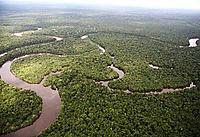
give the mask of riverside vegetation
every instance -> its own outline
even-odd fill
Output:
[[[2,81],[0,81],[0,85],[1,89],[0,94],[0,115],[1,119],[0,123],[1,127],[0,130],[0,134],[4,134],[13,131],[31,124],[38,118],[41,110],[41,105],[42,101],[34,92],[26,91],[18,89],[15,88],[6,84]]]
[[[14,74],[18,77],[30,83],[40,83],[45,76],[49,74],[43,84],[59,91],[62,102],[62,109],[56,122],[38,136],[49,136],[174,136],[185,137],[192,136],[197,137],[200,133],[200,95],[199,88],[200,82],[199,53],[200,47],[189,48],[189,39],[200,36],[199,22],[200,18],[197,13],[175,13],[171,11],[167,14],[150,11],[152,16],[149,16],[149,12],[141,11],[127,11],[127,13],[112,13],[108,16],[105,11],[75,10],[68,12],[68,10],[57,10],[50,12],[43,12],[33,9],[28,13],[21,12],[18,14],[8,10],[1,15],[0,38],[2,39],[0,48],[2,53],[7,53],[0,57],[0,64],[2,65],[7,61],[22,56],[31,54],[37,54],[28,57],[16,60],[11,67]],[[41,101],[34,93],[22,91],[11,87],[5,84],[4,93],[2,90],[0,98],[6,98],[10,95],[6,91],[13,92],[13,97],[19,100],[27,99],[26,102],[34,102],[28,107],[19,107],[18,103],[14,102],[12,107],[17,112],[23,112],[26,114],[26,108],[36,108],[41,105]],[[1,118],[6,120],[10,120],[14,123],[18,123],[15,129],[4,131],[7,127],[5,123],[1,123],[2,133],[10,132],[21,127],[26,120],[25,117],[29,119],[28,124],[34,121],[33,114],[39,113],[39,109],[30,111],[24,117],[18,113],[18,121],[12,115],[6,116],[7,112],[11,107],[6,102],[2,102],[0,107],[8,109],[2,109]],[[147,95],[139,93],[147,93],[151,91],[159,91],[165,88],[178,88],[188,86],[191,82],[195,82],[196,88],[188,89],[179,92],[159,95]],[[122,79],[109,82],[109,86],[112,90],[97,84],[96,81],[107,80],[111,80],[118,77],[117,73],[106,67],[112,64],[124,71],[125,75]],[[12,36],[13,33],[34,30],[38,28],[43,28],[41,30],[25,34],[22,37]],[[48,36],[56,36],[64,38],[62,41],[56,41]],[[101,54],[97,44],[105,49],[105,53]],[[160,69],[154,69],[148,66],[152,64]],[[61,73],[54,75],[49,75],[52,71]],[[85,39],[80,38],[87,34],[89,37]],[[25,95],[20,98],[18,97],[21,92]],[[125,93],[127,89],[134,94]],[[38,55],[37,53],[52,53]],[[33,96],[32,101],[28,96]],[[9,101],[13,100],[8,98]]]

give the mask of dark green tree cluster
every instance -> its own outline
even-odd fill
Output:
[[[200,92],[194,89],[171,94],[166,94],[155,96],[136,94],[127,94],[117,90],[111,92],[104,88],[95,84],[92,80],[87,80],[79,71],[74,70],[69,73],[65,73],[57,78],[52,86],[57,87],[61,96],[63,103],[62,109],[58,120],[48,129],[41,134],[40,137],[51,136],[169,136],[186,137],[191,136],[198,137],[200,129],[199,130],[200,122],[200,112],[199,108]]]
[[[16,130],[26,126],[30,125],[39,117],[41,109],[42,109],[42,99],[36,95],[37,94],[31,91],[27,91],[15,88],[10,86],[6,84],[1,80],[0,81],[0,119],[1,117],[0,124],[0,134],[5,134]]]

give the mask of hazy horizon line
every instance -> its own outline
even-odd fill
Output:
[[[83,4],[67,3],[39,3],[39,4],[34,2],[32,3],[0,3],[0,7],[5,6],[13,5],[20,6],[27,6],[25,5],[35,7],[39,6],[46,7],[65,8],[68,8],[65,6],[74,6],[76,8],[86,8],[86,7],[94,9],[97,8],[95,9],[111,10],[109,9],[118,10],[116,9],[120,10],[121,9],[126,10],[142,9],[151,10],[161,10],[166,11],[164,10],[179,11],[200,11],[200,9],[187,9],[181,8],[183,9],[179,8],[170,8],[154,7],[150,7],[134,6],[117,6],[103,5],[87,4]],[[56,7],[58,6],[63,6],[61,7]],[[67,5],[62,5],[65,4]],[[121,8],[119,9],[117,8]]]
[[[170,2],[169,0],[166,2],[158,0],[151,1],[151,2],[148,0],[133,0],[135,1],[127,0],[122,0],[125,2],[120,2],[116,0],[116,2],[113,0],[100,0],[102,1],[94,0],[42,0],[44,1],[36,0],[0,0],[0,4],[3,5],[26,5],[32,4],[33,5],[43,5],[41,6],[50,5],[58,5],[67,4],[81,6],[100,7],[104,7],[109,8],[107,7],[114,8],[119,8],[117,7],[126,8],[136,8],[155,9],[161,9],[188,10],[200,10],[200,7],[196,5],[199,4],[200,4],[200,0],[199,3],[194,0],[190,0],[191,2],[191,3],[187,1],[182,0],[182,3],[179,3],[180,0],[172,1]]]

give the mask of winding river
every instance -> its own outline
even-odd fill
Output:
[[[174,88],[164,88],[160,91],[159,92],[157,91],[151,91],[147,93],[136,93],[139,94],[154,95],[168,93],[176,92],[181,90],[190,89],[196,87],[196,86],[192,81],[191,83],[188,87],[180,88],[172,89]],[[108,85],[109,82],[118,80],[122,79],[125,75],[125,73],[121,70],[118,68],[113,65],[115,64],[111,64],[111,65],[107,67],[110,68],[118,74],[118,78],[117,79],[113,79],[108,81],[100,81],[94,82],[108,88],[110,91],[111,89]],[[96,44],[98,47],[102,52],[99,54],[104,54],[106,50],[102,47],[100,45]],[[158,71],[159,67],[152,64],[149,64],[149,68],[150,67],[153,69],[157,69]],[[190,43],[192,40],[193,45],[195,43],[196,45],[196,42],[200,39],[191,39]],[[130,94],[134,94],[134,93],[127,89],[128,90],[124,90],[124,92]],[[89,38],[88,35],[85,35],[83,39]],[[112,57],[111,55],[110,58],[114,59],[113,55]]]
[[[37,30],[27,31],[15,33],[12,34],[12,36],[22,37],[23,35],[24,34],[28,32],[31,33],[36,33],[34,32],[42,30],[42,28],[37,28]],[[63,38],[54,36],[50,36],[48,37],[53,38],[57,41],[59,41],[63,40]]]
[[[85,35],[81,37],[82,40],[87,39],[89,39],[90,43],[95,44],[100,50],[101,51],[100,54],[101,55],[105,53],[105,49],[98,44],[97,44],[90,40],[89,36],[90,35],[94,35],[92,34],[87,35]]]
[[[114,66],[114,64],[112,64],[109,66],[107,67],[110,68],[118,74],[118,78],[114,79],[111,81],[114,81],[122,79],[124,77],[125,73],[121,70]],[[108,87],[110,90],[110,87],[108,85],[108,83],[112,80],[110,80],[108,81],[100,81],[95,83],[100,84],[103,86]]]
[[[28,32],[30,33],[34,33],[35,31],[39,31],[43,29],[41,28],[37,28],[37,30],[27,31],[20,32],[14,33],[13,32],[12,36],[22,37],[22,35]]]
[[[45,80],[47,77],[46,75],[40,84],[30,84],[16,77],[11,71],[11,64],[16,60],[20,58],[24,58],[32,55],[25,55],[25,56],[17,58],[11,61],[6,61],[8,62],[4,63],[0,69],[0,75],[2,80],[8,84],[12,85],[18,88],[21,88],[25,90],[30,90],[35,92],[38,96],[42,98],[42,110],[40,115],[38,119],[31,125],[20,129],[14,132],[5,135],[1,135],[1,137],[30,137],[39,135],[42,131],[49,127],[53,122],[55,122],[58,116],[61,109],[61,99],[57,90],[53,90],[49,87],[45,87],[42,85]],[[63,38],[56,37],[54,36],[49,36],[55,38],[56,41],[61,41]],[[21,33],[15,33],[12,35],[19,36],[23,36],[21,35],[25,33],[23,32],[19,32]],[[43,28],[38,28],[37,31],[41,30]],[[1,54],[1,56],[3,56],[8,53],[3,53],[5,54]],[[54,72],[49,75],[54,75]],[[34,30],[30,32],[34,33]]]
[[[5,64],[4,63],[0,69],[0,71],[1,79],[7,83],[22,89],[35,91],[38,96],[42,98],[42,102],[43,101],[41,114],[37,120],[31,125],[20,129],[14,132],[10,133],[6,135],[2,135],[1,137],[27,137],[36,136],[38,135],[47,128],[54,122],[55,122],[58,116],[61,109],[61,99],[57,90],[53,90],[49,87],[45,87],[41,84],[46,80],[47,76],[44,77],[40,84],[30,84],[18,78],[12,73],[10,68],[13,61],[22,58],[26,57],[31,55],[25,55],[27,56],[20,57],[15,59],[11,61],[7,61]],[[123,71],[111,64],[111,65],[107,67],[110,68],[118,74],[118,78],[107,81],[103,81],[95,82],[110,89],[109,85],[107,84],[111,81],[121,80],[120,79],[124,78],[125,74]],[[164,89],[160,92],[156,92],[142,93],[140,94],[156,94],[169,93],[182,90],[185,89],[189,89],[195,87],[195,86],[192,82],[189,87],[187,87],[180,89]],[[99,49],[102,50],[100,54],[104,54],[106,51],[104,48],[97,44],[96,44]],[[62,40],[63,38],[56,37],[54,36],[49,36],[55,38],[57,42],[58,41]],[[12,35],[18,36],[22,36],[23,32],[19,32],[21,33],[15,33]],[[87,36],[89,35],[85,35],[80,38],[83,40],[90,37]],[[149,66],[155,69],[159,68],[150,64]],[[132,94],[132,92],[128,90],[123,91]],[[57,73],[52,73],[49,75],[59,74],[59,72],[55,72]],[[38,31],[42,29],[43,28],[38,28],[37,32]],[[110,56],[113,60],[115,58],[111,56]],[[2,56],[6,54],[5,52]]]
[[[43,101],[41,114],[39,117],[33,124],[24,128],[20,129],[15,132],[6,135],[2,135],[2,137],[29,137],[38,135],[39,133],[49,127],[51,123],[55,122],[58,116],[61,109],[61,100],[57,90],[52,90],[52,89],[48,87],[45,87],[41,84],[30,84],[18,78],[13,74],[11,73],[10,68],[13,61],[7,61],[0,69],[0,71],[1,79],[7,83],[22,89],[35,91],[38,96],[42,98],[42,103]]]

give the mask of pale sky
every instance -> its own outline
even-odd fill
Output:
[[[134,7],[138,7],[157,8],[166,8],[185,9],[196,9],[200,10],[200,0],[0,0],[1,1],[5,1],[10,3],[15,2],[19,3],[21,2],[30,3],[28,2],[35,3],[67,3],[78,4],[82,4],[102,6],[115,6]]]

